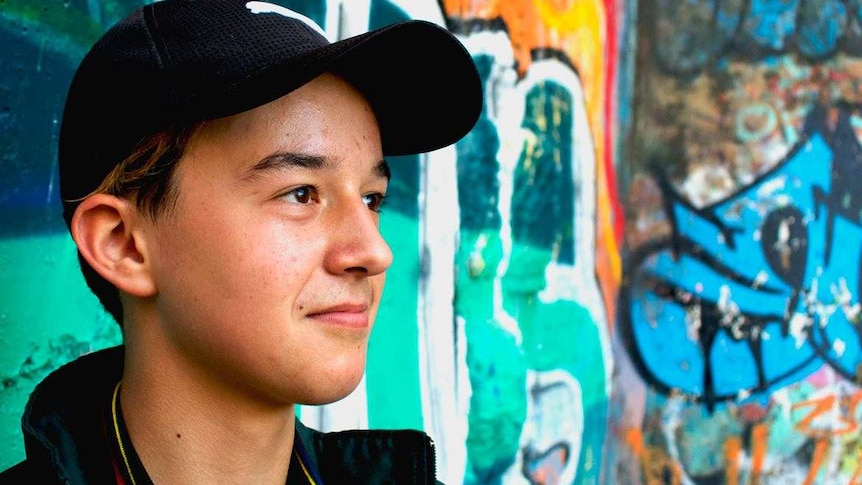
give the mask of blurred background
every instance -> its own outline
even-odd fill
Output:
[[[301,420],[324,430],[364,427],[425,429],[436,440],[439,478],[449,484],[862,484],[862,324],[860,320],[860,255],[862,251],[862,0],[296,0],[276,2],[312,17],[335,39],[413,17],[443,24],[466,44],[485,83],[485,109],[474,130],[456,145],[427,155],[392,159],[394,177],[381,225],[396,255],[372,338],[366,376],[352,396],[329,406],[300,408]],[[0,470],[24,458],[19,419],[31,389],[50,371],[84,353],[121,343],[121,334],[82,281],[73,244],[61,219],[57,182],[57,136],[67,85],[88,47],[108,27],[144,0],[0,0],[0,311]]]

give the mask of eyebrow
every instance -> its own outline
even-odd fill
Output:
[[[288,170],[296,168],[312,170],[322,170],[334,164],[331,160],[323,156],[286,152],[278,152],[262,159],[244,173],[243,179],[250,180],[255,178],[260,174],[275,170]],[[386,159],[379,159],[371,171],[376,175],[387,179],[387,181],[391,179],[391,171]]]
[[[389,165],[385,159],[380,159],[374,167],[373,172],[377,175],[386,178],[387,181],[391,180],[391,171]]]

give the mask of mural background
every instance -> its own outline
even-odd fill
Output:
[[[862,162],[862,1],[856,0],[286,0],[276,2],[307,14],[334,39],[412,17],[442,24],[462,39],[485,82],[485,110],[474,130],[455,146],[426,155],[389,160],[395,174],[381,228],[396,253],[371,343],[366,377],[353,395],[330,406],[301,408],[302,420],[325,430],[361,427],[426,429],[437,441],[440,478],[448,484],[862,484],[860,271],[862,192],[857,181]],[[57,131],[67,84],[89,45],[111,24],[144,0],[0,1],[0,139],[3,173],[0,177],[0,469],[23,458],[18,419],[31,389],[48,372],[84,353],[121,342],[119,331],[86,288],[60,214],[55,180]]]
[[[623,483],[860,483],[862,332],[860,321],[860,154],[860,46],[860,2],[854,1],[671,2],[640,1],[632,124],[619,160],[628,177],[624,280],[620,291],[615,378],[607,453],[608,481]]]

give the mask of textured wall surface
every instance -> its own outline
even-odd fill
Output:
[[[440,478],[450,484],[862,484],[862,376],[862,325],[860,321],[862,194],[858,181],[862,160],[862,2],[856,0],[350,0],[285,0],[276,2],[306,13],[335,38],[413,17],[442,24],[464,41],[485,83],[485,109],[475,129],[457,145],[425,156],[390,159],[394,175],[381,226],[396,255],[371,341],[366,377],[352,396],[330,406],[301,408],[302,420],[324,429],[367,427],[426,429],[437,443]],[[18,420],[29,391],[51,370],[83,353],[119,343],[122,337],[85,286],[59,212],[55,180],[57,128],[68,81],[88,45],[114,21],[142,0],[68,0],[64,2],[0,1],[0,142],[4,148],[0,181],[0,469],[23,457]]]
[[[862,329],[860,325],[860,184],[862,119],[860,5],[857,1],[719,1],[685,2],[649,0],[639,4],[637,72],[633,82],[632,125],[621,159],[628,175],[626,253],[617,324],[618,347],[608,452],[605,457],[610,483],[860,484]]]
[[[607,37],[616,35],[602,2],[553,5],[536,2],[485,3],[280,1],[318,21],[334,39],[407,18],[423,18],[446,26],[461,38],[474,57],[486,86],[486,109],[476,129],[456,146],[425,156],[390,160],[395,173],[381,227],[397,254],[371,342],[367,373],[359,389],[343,401],[323,408],[301,408],[302,419],[325,430],[351,427],[426,428],[437,440],[441,477],[449,483],[516,483],[597,482],[601,469],[611,375],[609,328],[619,276],[618,228],[612,227],[614,204],[611,137],[601,128],[609,115],[614,56],[607,57]],[[0,404],[1,466],[8,466],[23,456],[17,422],[28,392],[49,371],[83,353],[118,343],[122,337],[81,282],[72,245],[58,214],[55,145],[66,85],[87,46],[112,22],[141,1],[73,1],[60,4],[8,1],[1,3],[0,32],[9,48],[2,58],[2,118],[5,167],[0,225],[2,344]]]
[[[603,2],[443,2],[450,29],[462,36],[486,82],[485,115],[469,137],[458,144],[458,196],[460,212],[454,299],[455,321],[466,342],[464,358],[468,383],[465,483],[599,483],[610,389],[611,363],[609,332],[615,302],[602,296],[616,294],[612,263],[618,255],[609,210],[615,197],[608,187],[606,169],[611,149],[602,130],[609,100],[609,65],[618,60],[607,48],[609,17]],[[597,259],[605,271],[597,274]]]

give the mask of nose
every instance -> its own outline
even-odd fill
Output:
[[[333,274],[358,274],[364,276],[372,276],[385,272],[392,263],[393,257],[390,247],[384,239],[379,229],[379,213],[371,211],[359,197],[357,203],[344,204],[336,213],[336,223],[332,225],[331,241],[326,259],[326,265],[329,272]]]

